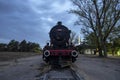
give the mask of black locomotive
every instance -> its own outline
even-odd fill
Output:
[[[67,64],[73,62],[75,62],[78,55],[77,50],[76,52],[74,45],[73,47],[72,43],[69,42],[70,36],[71,31],[66,27],[63,25],[62,26],[62,22],[58,22],[57,25],[52,28],[49,33],[50,39],[50,46],[48,42],[47,45],[44,47],[43,52],[43,60],[48,63],[52,65],[60,65]]]

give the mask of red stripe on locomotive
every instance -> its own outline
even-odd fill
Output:
[[[72,51],[74,50],[48,50],[50,51],[50,55],[53,56],[70,56]]]

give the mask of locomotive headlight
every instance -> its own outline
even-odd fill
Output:
[[[45,58],[46,57],[50,56],[50,54],[49,50],[46,50],[44,53]]]
[[[72,57],[77,57],[78,56],[78,52],[75,50],[74,49],[71,53]]]

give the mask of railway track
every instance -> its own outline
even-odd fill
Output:
[[[41,70],[39,75],[36,76],[36,80],[85,80],[78,74],[80,73],[77,73],[75,69],[72,67],[56,68],[54,68],[48,65],[44,66],[44,69]]]

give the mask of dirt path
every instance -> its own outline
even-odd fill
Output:
[[[42,62],[41,56],[36,56],[32,57],[19,59],[18,60],[17,62],[12,61],[0,62],[0,80],[35,80],[35,76],[38,74],[38,70],[36,69],[40,66],[40,62]]]
[[[83,55],[79,55],[78,59],[77,60],[74,64],[75,66],[76,64],[76,69],[80,74],[80,75],[84,77],[85,80],[120,80],[120,59],[109,59],[94,57],[88,56],[90,57]],[[43,64],[42,57],[40,56],[34,56],[32,57],[19,59],[16,61],[10,61],[0,62],[0,80],[36,80],[36,75],[40,74],[39,73],[38,67],[39,68],[41,64],[42,62]]]
[[[82,75],[84,76],[86,80],[120,80],[120,59],[111,59],[107,58],[109,59],[104,58],[100,58],[93,56],[94,57],[89,56],[89,57],[85,55],[79,55],[79,57],[77,61],[75,62],[76,66],[77,64],[78,70],[81,74]]]

